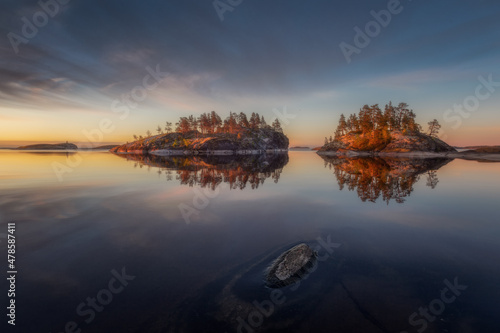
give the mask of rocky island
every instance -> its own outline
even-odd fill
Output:
[[[428,123],[429,127],[428,133],[423,133],[422,128],[415,120],[416,116],[413,110],[408,109],[408,105],[404,103],[394,106],[390,102],[385,108],[384,112],[376,105],[369,106],[365,105],[358,114],[351,114],[347,119],[342,113],[334,138],[325,139],[325,144],[318,150],[318,154],[353,155],[391,155],[396,153],[429,155],[447,153],[457,153],[456,149],[439,139],[437,135],[441,126],[436,119]]]
[[[257,154],[268,152],[288,151],[289,140],[283,133],[278,118],[271,125],[267,125],[263,117],[253,113],[249,120],[244,113],[236,114],[231,112],[229,116],[224,121],[213,111],[209,114],[203,114],[198,118],[192,116],[182,117],[176,125],[175,132],[169,132],[169,125],[165,126],[167,133],[160,133],[156,135],[150,135],[145,138],[139,137],[136,141],[113,148],[110,152],[121,154],[184,155],[234,155]],[[162,132],[160,126],[158,132]]]

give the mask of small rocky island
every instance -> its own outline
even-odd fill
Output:
[[[19,150],[77,150],[78,148],[75,144],[66,142],[67,143],[49,144],[38,144],[22,146],[21,146],[15,149]]]
[[[429,155],[457,153],[456,149],[439,139],[437,135],[441,126],[436,119],[428,123],[429,127],[428,133],[422,133],[422,127],[415,122],[416,115],[412,110],[408,109],[408,105],[404,103],[394,106],[390,102],[383,112],[378,105],[364,106],[358,114],[351,114],[347,119],[342,113],[334,138],[325,138],[325,144],[318,150],[318,154],[345,155],[375,155],[414,154]]]
[[[139,137],[133,142],[116,147],[110,150],[112,153],[125,154],[182,155],[239,155],[286,151],[288,150],[289,140],[283,133],[278,118],[271,125],[267,125],[264,118],[255,113],[248,119],[244,113],[237,114],[232,112],[224,121],[213,111],[209,114],[204,113],[198,118],[192,116],[182,117],[176,125],[175,132],[170,132],[171,129],[167,123],[166,129],[167,133],[163,133],[162,129],[158,127],[158,135],[150,135],[145,138]]]

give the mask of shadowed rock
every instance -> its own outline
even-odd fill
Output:
[[[273,263],[268,270],[266,278],[266,284],[272,288],[280,288],[291,284],[301,279],[314,265],[317,254],[306,244],[302,243],[288,250],[279,256]]]

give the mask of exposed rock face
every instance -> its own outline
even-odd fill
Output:
[[[432,137],[423,133],[404,134],[399,131],[393,131],[389,133],[376,135],[375,133],[365,134],[350,133],[343,136],[337,141],[324,145],[318,152],[337,152],[341,153],[350,151],[359,152],[388,153],[397,153],[402,152],[406,153],[413,152],[456,152],[456,149],[450,146],[438,138]]]
[[[17,149],[22,150],[77,150],[78,148],[75,144],[69,143],[61,143],[57,144],[39,144],[23,146],[18,147]]]
[[[302,243],[292,248],[285,252],[276,259],[268,270],[266,278],[266,282],[269,287],[276,288],[280,288],[291,284],[301,279],[314,264],[315,263],[317,254],[306,244]]]
[[[456,152],[456,149],[446,143],[438,138],[429,136],[421,133],[413,135],[404,135],[400,132],[393,132],[391,141],[381,152],[410,152],[414,151],[435,152]]]
[[[282,133],[273,130],[269,128],[264,129],[246,130],[237,134],[222,133],[206,135],[201,134],[196,131],[183,134],[177,133],[162,134],[119,146],[111,149],[112,152],[121,153],[149,154],[170,155],[209,154],[215,151],[224,151],[228,153],[262,152],[268,150],[284,150],[288,149],[289,141],[287,137]]]

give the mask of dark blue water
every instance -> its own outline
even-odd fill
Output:
[[[9,326],[4,313],[2,326],[14,332],[411,332],[495,332],[500,324],[500,263],[500,225],[498,214],[500,187],[500,164],[457,160],[441,160],[422,162],[374,159],[343,160],[323,158],[312,152],[291,152],[287,155],[265,157],[193,159],[127,158],[106,153],[48,154],[1,151],[0,156],[0,247],[4,275],[7,270],[7,222],[16,222],[16,327]],[[279,289],[266,288],[264,278],[265,269],[283,252],[299,243],[307,243],[319,253],[316,265],[295,284]],[[8,305],[7,291],[9,287],[5,279],[0,284],[4,308]]]

